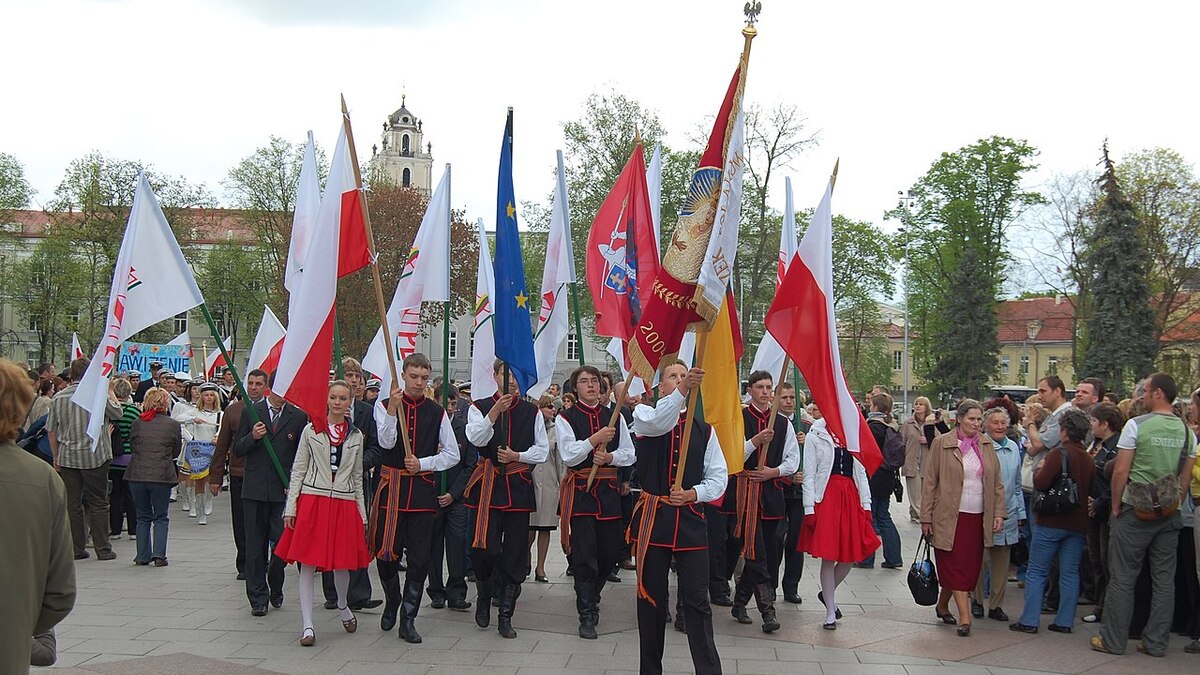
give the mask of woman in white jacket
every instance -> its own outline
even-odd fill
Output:
[[[799,549],[821,560],[820,578],[822,590],[817,597],[826,606],[825,630],[835,630],[841,614],[836,605],[835,590],[845,578],[855,562],[866,558],[879,547],[880,542],[872,527],[870,490],[865,470],[854,454],[844,448],[836,447],[823,418],[819,418],[807,434],[803,456],[805,525],[801,535]],[[814,409],[814,417],[821,417]]]
[[[180,462],[185,479],[183,483],[183,495],[190,517],[197,518],[200,525],[207,525],[207,516],[211,515],[213,508],[213,497],[208,488],[208,477],[222,415],[217,385],[206,383],[198,387],[199,392],[195,404],[178,402],[172,408],[172,418],[181,423],[183,444]]]
[[[349,422],[348,412],[352,402],[351,389],[345,381],[339,380],[329,385],[327,420],[315,420],[304,428],[293,462],[284,514],[284,532],[273,553],[287,563],[298,562],[300,573],[300,602],[303,626],[300,646],[312,646],[315,642],[312,614],[314,595],[313,581],[317,570],[333,572],[338,604],[344,629],[350,634],[356,631],[357,621],[347,604],[349,571],[366,567],[371,559],[366,547],[365,530],[367,516],[362,479],[364,434]]]

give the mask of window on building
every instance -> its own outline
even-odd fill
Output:
[[[577,361],[579,358],[579,345],[575,334],[569,333],[566,339],[566,359],[569,361]]]
[[[411,143],[410,136],[406,134],[402,136],[402,155],[407,156],[411,155]]]
[[[1000,358],[1000,369],[1002,375],[1010,375],[1010,357],[1006,355],[1002,355]]]
[[[1049,356],[1047,360],[1047,375],[1057,375],[1058,373],[1059,358],[1056,356]]]
[[[39,352],[37,348],[33,347],[28,347],[26,353],[26,363],[29,368],[36,368],[39,361]]]
[[[1028,375],[1029,371],[1029,359],[1028,355],[1022,355],[1020,361],[1020,372],[1019,374],[1023,376]]]
[[[457,331],[451,331],[449,336],[448,347],[448,354],[449,358],[457,358],[458,346],[458,338]]]
[[[38,314],[34,313],[29,315],[28,320],[28,330],[32,332],[36,332],[40,330],[41,316]]]
[[[411,170],[408,168],[404,168],[402,173],[401,187],[411,187]]]
[[[188,330],[188,317],[187,312],[183,312],[174,316],[173,325],[174,323],[173,331],[176,335],[184,333]]]
[[[82,313],[80,308],[76,308],[69,311],[67,315],[68,320],[71,324],[76,325],[80,323],[82,318]]]
[[[469,340],[469,357],[472,358],[474,357],[475,343],[475,335],[473,330]]]
[[[893,370],[898,371],[902,371],[904,368],[904,352],[901,350],[895,350],[893,353]]]

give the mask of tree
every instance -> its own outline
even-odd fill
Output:
[[[389,305],[430,198],[420,190],[380,184],[372,188],[368,202],[385,303]],[[357,358],[364,355],[380,325],[378,306],[371,272],[364,270],[341,279],[338,285],[338,321],[343,353]],[[456,211],[452,213],[450,271],[451,317],[461,316],[472,310],[475,296],[476,268],[478,257],[478,236],[474,225],[468,222],[462,212]],[[422,309],[421,321],[424,326],[435,325],[443,321],[443,303],[427,303]]]
[[[1095,228],[1087,243],[1085,254],[1088,267],[1094,272],[1090,283],[1094,294],[1094,311],[1088,322],[1088,333],[1092,336],[1086,352],[1084,374],[1103,378],[1110,388],[1124,395],[1135,380],[1148,375],[1152,370],[1158,347],[1156,336],[1146,329],[1154,323],[1154,311],[1150,303],[1150,277],[1154,258],[1151,245],[1146,241],[1147,229],[1139,220],[1134,205],[1123,193],[1116,167],[1109,156],[1106,143],[1103,150],[1103,172],[1098,180],[1101,196],[1094,210]]]
[[[225,334],[217,337],[221,339],[232,337],[231,345],[248,354],[267,299],[268,286],[272,285],[265,268],[266,255],[256,246],[248,246],[234,242],[222,242],[213,246],[201,262],[197,281],[212,314]]]
[[[1200,308],[1200,304],[1190,291],[1200,279],[1200,184],[1191,165],[1177,152],[1162,147],[1131,153],[1117,168],[1117,178],[1143,229],[1143,241],[1148,247],[1151,262],[1148,280],[1154,311],[1153,336],[1159,338],[1176,328]]]
[[[997,370],[998,350],[995,289],[979,282],[979,272],[982,262],[977,247],[965,246],[950,287],[956,290],[948,294],[944,307],[948,320],[940,324],[936,333],[930,337],[937,350],[938,359],[929,374],[929,379],[938,392],[960,392],[969,397],[979,399]]]
[[[762,320],[774,294],[778,263],[778,245],[783,218],[781,213],[768,207],[773,175],[788,167],[801,152],[817,143],[817,135],[808,133],[805,119],[794,105],[779,104],[769,110],[755,105],[747,107],[745,113],[746,135],[745,147],[746,159],[737,263],[738,273],[734,279],[743,287],[739,289],[741,328],[743,335],[757,342],[762,332]]]
[[[286,294],[283,283],[300,171],[302,167],[305,144],[299,143],[293,144],[279,136],[271,136],[267,144],[258,148],[230,169],[223,183],[234,207],[242,210],[242,219],[251,230],[259,248],[265,257],[265,272],[271,283],[268,296],[276,313],[286,312]],[[317,157],[318,171],[322,185],[328,168],[323,155],[318,148]]]
[[[994,319],[977,327],[964,325],[961,316],[949,311],[953,308],[966,309],[966,302],[984,302],[983,307],[970,307],[971,314],[980,309],[993,318],[998,295],[1010,261],[1006,236],[1011,225],[1028,207],[1045,202],[1039,193],[1021,190],[1022,178],[1037,166],[1031,162],[1038,152],[1024,141],[995,136],[941,156],[910,191],[916,209],[903,206],[886,215],[902,219],[904,232],[897,242],[908,258],[909,313],[914,335],[914,367],[925,375],[931,395],[976,385],[972,382],[944,378],[978,376],[976,369],[950,365],[939,367],[940,360],[964,355],[986,361],[979,372],[994,373],[999,348]],[[966,270],[963,261],[969,258],[976,266]]]
[[[70,163],[50,205],[52,229],[72,242],[78,255],[75,260],[86,280],[86,289],[83,293],[81,332],[93,340],[97,339],[107,313],[112,271],[121,243],[136,189],[138,173],[143,170],[177,239],[188,255],[187,241],[194,225],[201,216],[196,207],[212,206],[214,200],[205,186],[192,184],[184,178],[165,175],[140,162],[109,157],[99,152],[93,152]]]
[[[61,355],[72,331],[81,331],[84,344],[95,344],[97,335],[89,335],[81,324],[82,292],[87,286],[70,239],[53,232],[35,244],[30,256],[17,262],[9,269],[8,276],[0,281],[15,291],[12,296],[13,307],[35,332],[38,340],[39,361],[53,360]]]
[[[34,193],[24,173],[24,166],[15,156],[5,153],[0,153],[0,222],[8,221],[6,211],[17,210],[26,208],[31,200]]]

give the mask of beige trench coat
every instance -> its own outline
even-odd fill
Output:
[[[923,457],[922,478],[921,523],[932,523],[932,544],[935,549],[951,550],[954,541],[962,492],[963,476],[963,460],[956,433],[952,432],[936,437]],[[1000,475],[1000,465],[992,440],[982,432],[979,437],[984,463],[984,480],[983,539],[985,547],[992,547],[994,517],[1006,517],[1005,494]]]
[[[533,479],[537,509],[530,517],[530,527],[555,528],[559,525],[558,507],[559,503],[559,489],[563,473],[562,461],[556,449],[556,436],[552,422],[547,429],[549,444],[549,453],[546,461],[533,467]]]

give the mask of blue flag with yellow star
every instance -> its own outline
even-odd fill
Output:
[[[495,291],[494,319],[495,356],[505,362],[516,379],[521,394],[525,394],[538,380],[529,307],[529,294],[526,284],[516,217],[516,205],[512,175],[512,149],[513,117],[510,109],[505,129],[500,158],[497,197],[496,242],[494,261]]]

